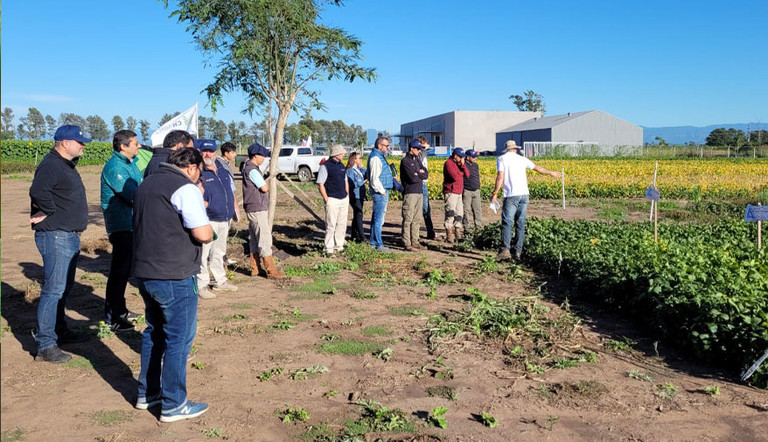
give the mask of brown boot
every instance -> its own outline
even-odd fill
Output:
[[[269,279],[277,279],[286,277],[285,273],[279,271],[274,262],[272,255],[266,257],[262,257],[261,260],[263,266],[266,271],[266,277]]]
[[[450,244],[453,244],[454,242],[454,229],[446,229],[446,242]]]
[[[251,276],[261,276],[266,277],[267,273],[261,265],[259,257],[257,253],[251,253],[250,258]]]
[[[455,231],[455,236],[457,241],[461,241],[462,240],[464,236],[464,232],[463,228],[456,228]]]

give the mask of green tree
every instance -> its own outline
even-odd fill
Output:
[[[61,113],[59,119],[59,125],[78,125],[82,130],[86,128],[87,124],[86,120],[82,117],[76,114],[72,113]]]
[[[534,92],[533,90],[526,90],[523,96],[519,95],[511,95],[509,98],[513,100],[519,111],[529,111],[540,112],[543,116],[546,112],[546,106],[543,100],[543,96]]]
[[[21,118],[21,122],[25,129],[24,131],[28,139],[36,140],[40,140],[44,139],[47,132],[47,128],[46,121],[42,113],[34,107],[28,109],[27,116]]]
[[[57,125],[57,121],[54,117],[50,115],[45,115],[45,119],[47,126],[48,134],[49,134],[52,139],[58,126]]]
[[[24,139],[28,139],[29,138],[25,129],[25,127],[23,123],[21,123],[17,125],[16,131],[18,134],[18,138],[22,140]]]
[[[318,98],[318,91],[312,88],[317,82],[341,78],[351,82],[358,78],[368,81],[376,80],[374,70],[360,66],[362,41],[341,29],[321,25],[319,13],[323,5],[341,5],[341,0],[179,0],[171,15],[186,23],[197,45],[212,59],[216,59],[220,70],[206,89],[212,111],[222,104],[224,93],[243,92],[248,99],[244,111],[251,113],[266,107],[272,150],[270,172],[272,179],[276,176],[279,152],[282,145],[286,122],[292,110],[302,105],[318,109],[323,107]],[[270,222],[274,216],[277,185],[270,187]],[[167,8],[169,0],[162,0]]]
[[[86,117],[87,130],[91,138],[98,141],[106,141],[109,137],[109,132],[108,127],[106,123],[103,118],[97,115],[93,115]]]
[[[150,123],[146,120],[142,118],[139,122],[139,126],[142,139],[143,143],[147,143],[149,136]]]
[[[128,116],[125,121],[125,125],[128,130],[135,132],[137,128],[137,121],[134,117],[130,116]]]
[[[749,132],[749,143],[755,146],[759,146],[768,144],[768,130],[757,130]]]
[[[723,128],[716,128],[710,132],[706,139],[706,145],[710,146],[729,147],[736,147],[744,142],[746,138],[743,131],[732,128],[727,129]]]
[[[181,113],[177,111],[171,114],[167,113],[162,116],[158,124],[158,128],[164,124],[176,116],[177,116]]]
[[[15,135],[16,129],[14,125],[14,121],[15,117],[11,108],[7,107],[2,110],[2,133],[0,138],[4,140],[8,140],[15,139]]]
[[[125,123],[123,119],[118,115],[114,115],[116,116],[113,116],[112,121],[113,131],[116,132],[125,128]]]
[[[203,116],[199,116],[198,119],[198,134],[199,138],[206,138],[206,133],[208,129],[208,118]]]
[[[229,123],[227,127],[228,131],[229,140],[234,143],[238,143],[237,142],[241,135],[241,129],[234,120]],[[218,140],[223,143],[228,140],[225,139]]]
[[[228,127],[226,123],[222,120],[216,120],[210,117],[208,121],[210,133],[209,136],[216,140],[226,140],[227,135],[228,131]]]

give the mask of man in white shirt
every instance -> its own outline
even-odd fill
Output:
[[[368,160],[369,183],[370,191],[373,203],[370,228],[370,245],[380,252],[389,252],[388,248],[384,246],[382,238],[382,229],[386,213],[389,196],[389,191],[393,188],[394,184],[392,173],[386,160],[385,156],[389,148],[390,142],[388,138],[379,135],[375,143]]]
[[[524,240],[527,205],[529,201],[529,192],[526,173],[528,169],[560,179],[561,173],[548,170],[535,164],[520,153],[519,148],[512,139],[505,143],[506,152],[497,159],[497,175],[494,189],[491,204],[497,203],[497,195],[503,185],[504,195],[502,210],[502,244],[501,249],[497,256],[497,261],[509,260],[513,257],[510,252],[512,242],[511,230],[514,222],[515,227],[514,252],[514,259],[520,261]]]

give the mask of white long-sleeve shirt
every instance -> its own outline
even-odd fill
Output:
[[[371,187],[376,193],[381,194],[386,194],[386,190],[380,180],[383,165],[379,157],[372,157],[369,162],[369,177]]]

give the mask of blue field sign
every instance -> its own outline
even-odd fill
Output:
[[[653,201],[658,202],[660,198],[660,193],[658,189],[653,186],[649,186],[646,191],[645,197]]]
[[[745,213],[744,221],[751,222],[764,221],[768,221],[768,206],[756,205],[747,205]]]

